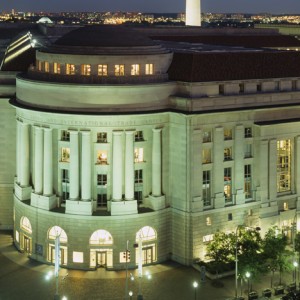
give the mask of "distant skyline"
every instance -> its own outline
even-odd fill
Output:
[[[16,11],[30,11],[39,12],[43,11],[48,12],[77,11],[127,11],[150,12],[158,12],[171,13],[184,12],[185,8],[185,0],[99,0],[54,0],[50,1],[22,0],[11,0],[9,1],[2,1],[0,7],[0,11],[11,11],[13,8]],[[239,13],[259,13],[264,12],[276,14],[300,14],[300,0],[214,0],[202,0],[202,12],[223,13]]]

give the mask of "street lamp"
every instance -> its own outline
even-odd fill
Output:
[[[249,298],[250,288],[249,281],[251,274],[247,271],[245,275],[247,279],[248,283],[248,294],[247,292]]]
[[[235,242],[236,240],[235,249],[235,299],[238,299],[238,295],[237,297],[238,291],[238,237],[239,229],[241,228],[245,228],[253,230],[260,231],[260,227],[254,227],[256,228],[246,226],[244,225],[239,225],[236,227],[235,236]]]
[[[197,298],[197,294],[198,282],[194,281],[193,284],[194,289],[195,293],[195,298],[194,299],[196,300]]]
[[[131,291],[129,291],[129,294],[130,300],[132,300],[133,292]]]
[[[297,278],[295,277],[297,277],[296,274],[297,274],[296,271],[297,273],[298,262],[294,261],[293,264],[294,268],[293,277],[293,281],[295,284],[296,285]]]

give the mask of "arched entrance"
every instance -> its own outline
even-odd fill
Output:
[[[59,264],[62,265],[67,265],[67,241],[68,241],[66,233],[61,227],[57,226],[53,226],[53,227],[49,229],[48,234],[48,258],[47,256],[48,261],[54,264],[55,262],[55,241],[56,237],[59,237],[60,245],[60,260]]]
[[[31,254],[32,252],[32,227],[30,222],[28,218],[23,216],[20,221],[20,249],[22,250],[26,253]]]
[[[113,239],[111,235],[108,231],[99,229],[101,230],[99,230],[95,231],[91,236],[89,241],[90,247],[90,267],[94,268],[95,267],[112,267],[113,265],[113,248],[112,250],[113,243]]]
[[[142,244],[142,261],[143,265],[148,265],[153,263],[157,261],[157,234],[153,227],[147,226],[146,226],[142,228],[136,233],[136,243],[139,243],[140,240]],[[137,247],[136,252],[136,264],[138,264],[139,260],[139,250]]]

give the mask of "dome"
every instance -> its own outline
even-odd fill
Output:
[[[38,23],[49,24],[53,24],[53,22],[50,18],[46,17],[44,17],[40,18],[37,22]]]
[[[146,36],[130,28],[124,26],[116,25],[93,25],[79,28],[68,33],[60,38],[54,43],[55,45],[66,46],[93,47],[139,47],[152,46],[157,44]]]

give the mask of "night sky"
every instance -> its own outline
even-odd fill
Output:
[[[100,0],[52,0],[48,1],[26,0],[11,0],[7,1],[1,1],[0,11],[9,11],[13,8],[17,11],[34,11],[38,12],[43,11],[49,12],[72,11],[128,11],[151,12],[183,12],[185,7],[185,0]],[[300,0],[202,0],[202,12],[236,12],[255,13],[264,12],[280,14],[300,14]]]

